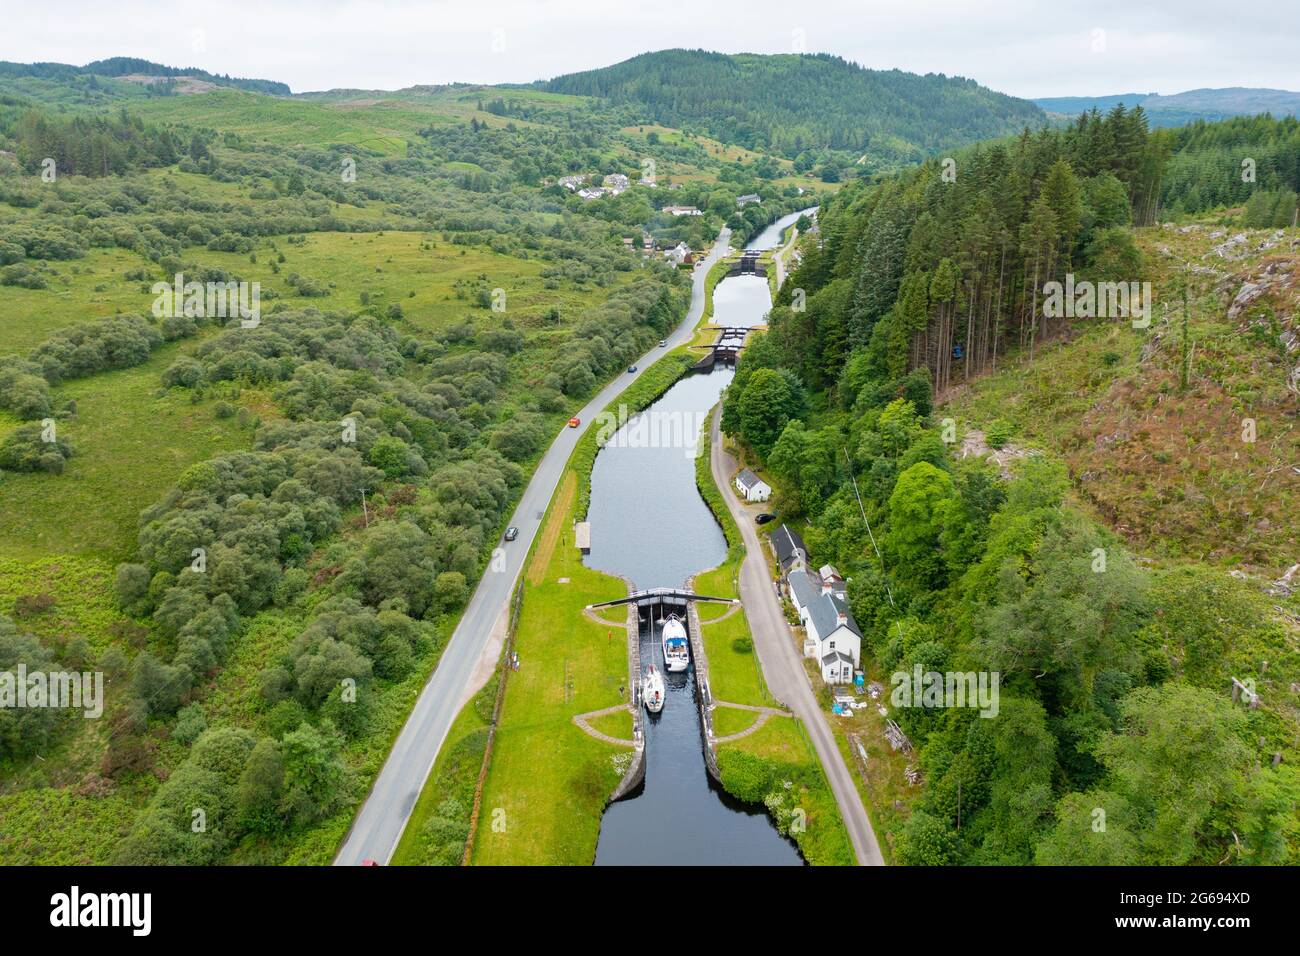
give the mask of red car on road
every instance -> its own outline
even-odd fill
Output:
[[[569,428],[577,428],[581,423],[580,419],[577,416],[570,418],[567,424]]]

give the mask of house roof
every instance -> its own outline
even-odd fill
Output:
[[[806,606],[819,638],[824,639],[828,637],[840,627],[839,616],[844,615],[846,628],[860,639],[861,633],[846,600],[835,594],[822,594],[821,583],[817,576],[805,573],[810,586],[816,589],[816,596]]]
[[[826,665],[838,661],[852,664],[853,662],[851,657],[843,652],[837,650],[829,652],[821,658],[822,665]]]
[[[785,524],[781,524],[773,533],[771,537],[778,560],[783,566],[794,556],[796,551],[801,552],[806,560],[807,554],[807,548],[802,538]]]
[[[830,603],[834,606],[837,616],[842,613],[845,618],[847,627],[861,638],[861,631],[853,615],[847,599],[846,593],[833,591],[831,595],[827,596]]]
[[[759,484],[767,484],[748,468],[743,468],[737,476],[737,480],[747,489],[751,489],[755,487]]]
[[[821,597],[820,588],[820,583],[815,576],[804,570],[791,571],[788,577],[788,582],[796,602],[800,607],[811,609],[814,604],[819,603]]]

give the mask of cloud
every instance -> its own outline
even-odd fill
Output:
[[[834,53],[872,67],[967,76],[996,89],[1022,96],[1099,94],[1131,91],[1168,93],[1205,86],[1263,86],[1300,89],[1300,25],[1291,0],[1257,0],[1233,14],[1218,0],[1166,0],[1142,6],[1116,0],[1052,3],[1015,0],[974,4],[952,0],[910,0],[906,3],[838,0],[751,0],[735,4],[707,4],[694,0],[625,4],[577,0],[434,0],[375,3],[362,0],[177,0],[163,11],[144,0],[64,0],[55,19],[39,4],[0,0],[0,58],[25,62],[44,60],[78,63],[118,55],[286,82],[296,91],[336,88],[393,89],[427,82],[523,82],[606,65],[648,50],[677,47],[768,53],[791,52],[799,30],[809,51]]]

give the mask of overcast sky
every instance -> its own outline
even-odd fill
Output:
[[[610,64],[648,50],[685,47],[734,52],[830,52],[873,68],[965,75],[995,89],[1023,97],[1141,92],[1171,93],[1201,87],[1246,86],[1300,90],[1300,21],[1295,0],[1225,0],[1046,2],[1007,0],[961,3],[944,0],[737,0],[733,2],[666,0],[513,0],[251,0],[147,2],[143,0],[0,0],[0,60],[83,63],[113,55],[135,56],[171,65],[287,82],[295,92],[336,88],[394,89],[421,83],[527,81]]]

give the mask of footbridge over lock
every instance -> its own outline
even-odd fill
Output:
[[[588,610],[632,604],[642,607],[651,607],[663,605],[674,607],[686,607],[692,602],[702,601],[729,604],[740,604],[739,599],[701,595],[688,590],[669,588],[654,588],[633,591],[625,597],[586,606]]]

